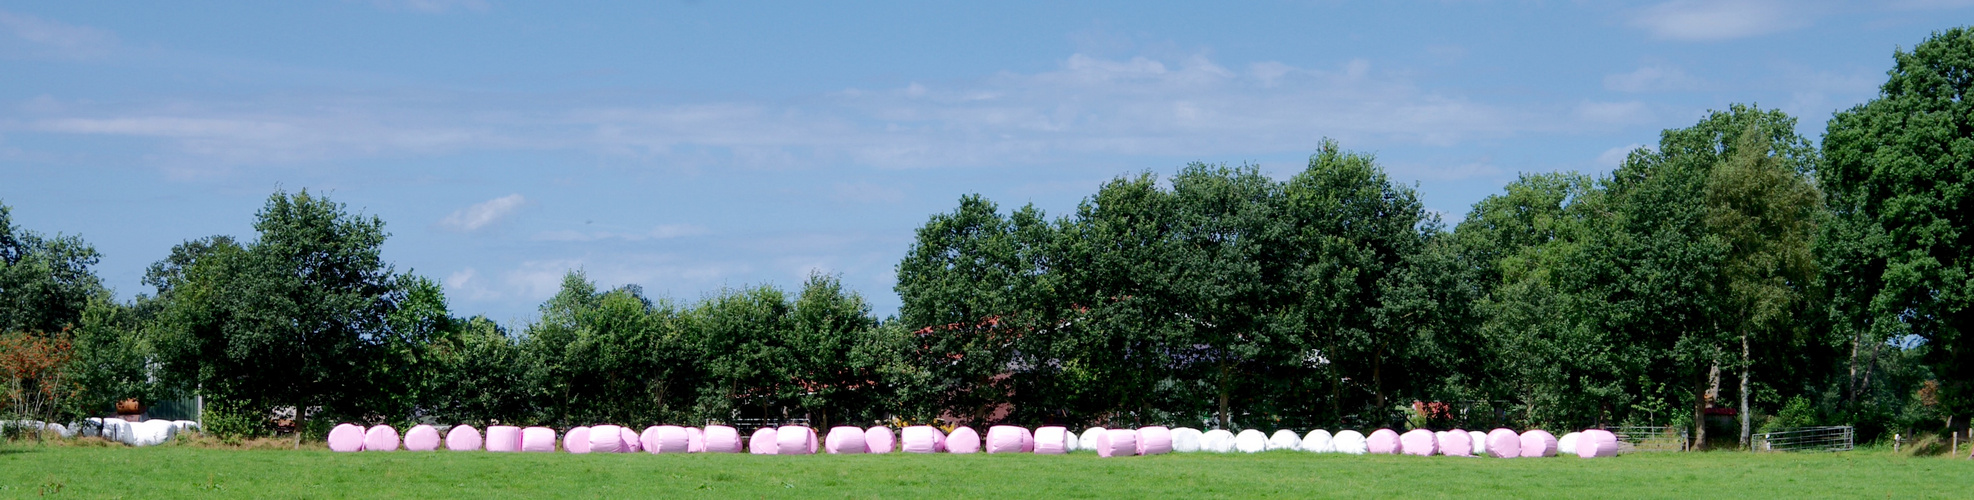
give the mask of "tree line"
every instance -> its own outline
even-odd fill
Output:
[[[46,391],[41,414],[95,415],[114,401],[203,395],[217,415],[239,415],[243,433],[286,408],[304,432],[322,432],[331,420],[485,422],[560,425],[806,418],[815,425],[888,421],[1105,425],[1208,425],[1236,428],[1664,425],[1687,429],[1704,445],[1711,415],[1733,414],[1740,444],[1758,428],[1853,423],[1868,438],[1887,431],[1957,428],[1974,402],[1968,331],[1974,328],[1974,104],[1974,31],[1957,27],[1900,52],[1877,98],[1833,115],[1819,143],[1798,135],[1796,118],[1752,105],[1731,105],[1635,150],[1610,174],[1526,173],[1449,226],[1369,156],[1325,140],[1302,171],[1278,180],[1249,165],[1192,163],[1167,176],[1149,172],[1115,177],[1063,216],[966,195],[952,211],[931,215],[897,267],[898,315],[877,319],[864,298],[830,275],[813,275],[795,292],[767,286],[720,290],[692,302],[648,297],[635,285],[602,290],[577,270],[526,326],[452,315],[438,283],[383,262],[384,222],[307,191],[274,193],[258,213],[251,241],[217,235],[180,244],[145,273],[150,292],[119,303],[91,271],[98,254],[79,238],[17,229],[0,205],[0,332],[66,342],[60,378],[14,370],[14,392]]]

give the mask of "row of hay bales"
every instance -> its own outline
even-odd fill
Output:
[[[132,446],[150,446],[164,443],[182,433],[195,432],[200,429],[199,423],[194,421],[153,419],[140,422],[130,422],[115,418],[89,418],[84,420],[63,424],[30,420],[10,421],[3,423],[9,427],[17,427],[54,433],[64,438],[87,437],[98,437]]]
[[[1564,454],[1586,458],[1615,456],[1618,441],[1612,433],[1599,429],[1568,433],[1559,439],[1544,430],[1440,431],[1417,429],[1401,434],[1390,429],[1378,429],[1367,436],[1351,429],[1333,433],[1319,429],[1303,435],[1282,429],[1270,436],[1252,429],[1239,432],[1155,426],[1133,429],[1090,428],[1079,435],[1063,427],[991,426],[985,436],[964,425],[948,433],[931,426],[912,426],[897,430],[882,426],[866,428],[839,425],[819,439],[815,430],[805,426],[784,426],[758,429],[744,440],[734,427],[710,424],[704,428],[663,425],[649,427],[640,432],[616,425],[577,427],[560,434],[548,427],[489,426],[484,435],[471,425],[452,426],[443,434],[431,425],[417,425],[401,435],[388,424],[366,428],[347,423],[334,427],[327,438],[332,451],[434,451],[442,446],[453,451],[603,453],[743,453],[776,455],[887,453],[1018,453],[1061,454],[1083,449],[1095,451],[1101,457],[1151,455],[1173,452],[1258,452],[1278,449],[1325,453],[1517,457],[1549,457]]]

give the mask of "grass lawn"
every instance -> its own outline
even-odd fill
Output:
[[[1102,459],[1087,451],[1064,456],[1010,455],[885,455],[805,456],[598,454],[594,455],[437,452],[335,453],[319,450],[238,450],[177,446],[142,448],[37,446],[17,443],[0,448],[0,498],[34,497],[59,487],[58,498],[174,498],[178,497],[331,498],[456,497],[472,498],[791,497],[993,498],[1028,497],[1592,497],[1712,499],[1834,497],[1855,498],[1974,497],[1974,461],[1903,456],[1880,451],[1857,451],[1837,454],[1641,453],[1606,459],[1482,459],[1446,457],[1354,456],[1279,451],[1253,455],[1200,453]]]

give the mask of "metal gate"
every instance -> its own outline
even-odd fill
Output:
[[[1854,449],[1855,431],[1853,426],[1823,426],[1790,428],[1778,431],[1755,434],[1753,445],[1757,451],[1797,452],[1826,451],[1848,451]]]

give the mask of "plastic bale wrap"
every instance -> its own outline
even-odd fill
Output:
[[[1472,437],[1467,431],[1459,429],[1452,430],[1441,433],[1436,436],[1439,440],[1438,447],[1441,454],[1448,456],[1473,457],[1473,450]]]
[[[52,423],[48,424],[48,429],[55,432],[58,435],[63,438],[71,438],[75,437],[76,432],[72,425],[67,425]]]
[[[1063,454],[1070,451],[1068,443],[1072,440],[1066,428],[1058,426],[1045,426],[1034,430],[1035,443],[1033,452],[1037,454]]]
[[[619,431],[623,446],[622,452],[638,452],[643,450],[637,432],[627,427],[620,427]]]
[[[180,433],[200,432],[202,430],[198,422],[189,420],[175,420],[171,423],[178,429],[176,430]],[[50,424],[51,428],[55,426],[55,424]]]
[[[1282,449],[1297,449],[1300,444],[1300,438],[1294,431],[1286,429],[1280,429],[1271,435],[1265,448],[1269,450]]]
[[[696,427],[687,427],[686,430],[688,437],[687,453],[704,453],[706,450],[704,431]]]
[[[1371,454],[1397,454],[1401,452],[1402,446],[1398,433],[1388,428],[1381,428],[1371,433],[1365,440],[1367,451]]]
[[[739,453],[743,451],[742,441],[737,430],[733,427],[722,425],[709,425],[702,430],[705,452],[712,453]]]
[[[364,440],[364,451],[395,451],[399,448],[400,440],[398,432],[389,425],[379,425],[366,429]]]
[[[605,424],[590,427],[589,448],[591,453],[619,453],[629,451],[625,445],[621,426]]]
[[[551,428],[535,426],[524,428],[522,432],[522,441],[521,452],[551,452],[555,451],[556,432]]]
[[[1417,456],[1432,456],[1438,452],[1437,436],[1434,432],[1426,429],[1415,429],[1400,435],[1400,453]]]
[[[1332,435],[1331,450],[1337,453],[1360,455],[1368,453],[1368,444],[1366,436],[1355,430],[1341,430]]]
[[[1021,452],[1026,453],[1032,453],[1035,448],[1035,437],[1033,433],[1030,429],[1023,427],[1018,427],[1021,431],[1023,440]]]
[[[404,434],[404,446],[407,451],[434,451],[439,447],[441,439],[437,429],[430,425],[421,424],[413,427]]]
[[[1073,452],[1082,449],[1080,436],[1076,433],[1072,431],[1065,430],[1065,439],[1064,443],[1066,452]]]
[[[1576,455],[1581,458],[1595,458],[1612,457],[1617,454],[1618,447],[1616,435],[1606,430],[1600,429],[1590,429],[1582,432],[1578,438],[1575,448]]]
[[[1579,432],[1569,432],[1559,438],[1557,446],[1559,455],[1576,455],[1576,444],[1581,435]]]
[[[1021,429],[1015,426],[997,425],[989,428],[984,440],[985,451],[990,454],[1005,453],[1020,453],[1022,445]]]
[[[900,441],[902,446],[901,451],[909,453],[937,453],[940,448],[939,444],[943,439],[941,431],[933,426],[909,426],[902,429]]]
[[[686,428],[674,425],[660,425],[652,428],[651,434],[654,438],[649,440],[646,451],[653,453],[688,453],[690,445],[690,435]]]
[[[1209,452],[1224,453],[1233,452],[1235,443],[1234,435],[1230,432],[1223,429],[1213,429],[1207,431],[1202,434],[1201,443],[1201,450]]]
[[[1557,455],[1558,448],[1557,439],[1551,434],[1546,431],[1538,429],[1534,429],[1522,433],[1520,437],[1520,456],[1526,458],[1552,457]]]
[[[1501,458],[1514,458],[1520,456],[1520,435],[1512,430],[1504,428],[1497,428],[1487,433],[1487,452],[1489,456]]]
[[[514,426],[489,426],[486,431],[485,438],[485,449],[490,452],[519,452],[522,444],[522,437],[521,428]]]
[[[590,432],[590,427],[584,426],[578,426],[571,429],[564,434],[562,442],[562,449],[566,452],[576,454],[585,454],[591,451],[589,446]]]
[[[890,428],[883,426],[874,426],[864,431],[864,439],[869,453],[889,453],[895,450],[897,442],[896,436]]]
[[[1335,451],[1334,447],[1332,434],[1326,430],[1322,429],[1315,429],[1304,435],[1300,443],[1299,449],[1306,452],[1325,453]]]
[[[981,445],[981,436],[968,426],[960,426],[947,435],[945,441],[946,453],[963,454],[976,453],[980,451]]]
[[[1480,431],[1467,431],[1470,437],[1472,445],[1472,455],[1477,457],[1486,456],[1487,452],[1486,443],[1487,434]]]
[[[864,429],[852,426],[838,426],[830,429],[825,438],[824,449],[828,454],[860,454],[868,452],[868,444],[865,439]]]
[[[1097,449],[1099,457],[1132,456],[1137,452],[1137,432],[1130,429],[1108,429],[1098,438]]]
[[[1234,435],[1233,442],[1233,447],[1235,451],[1246,453],[1258,453],[1267,449],[1267,435],[1256,429],[1246,429]]]
[[[484,442],[480,433],[477,429],[469,425],[455,425],[446,433],[445,445],[449,451],[477,451],[482,449]]]
[[[363,428],[349,423],[341,423],[331,429],[326,438],[328,446],[333,452],[354,452],[363,450],[364,434]]]
[[[770,427],[763,427],[755,431],[750,437],[748,444],[748,449],[751,454],[756,454],[769,455],[776,454],[778,450],[777,442],[778,434],[777,429]]]
[[[1078,449],[1085,449],[1094,450],[1099,437],[1103,435],[1108,430],[1100,427],[1093,427],[1087,429],[1078,436]]]
[[[1169,453],[1173,451],[1172,433],[1169,428],[1161,426],[1150,426],[1137,429],[1137,455],[1153,455]]]
[[[164,420],[148,420],[143,422],[136,423],[131,426],[133,438],[130,443],[134,446],[152,446],[162,444],[169,441],[177,435],[179,428],[170,421]],[[391,434],[395,443],[395,430]],[[37,427],[46,428],[38,424]]]
[[[813,454],[815,450],[814,443],[814,430],[805,426],[783,426],[776,429],[775,447],[777,455],[798,455]]]
[[[1199,430],[1187,427],[1174,428],[1172,432],[1173,446],[1173,451],[1183,453],[1188,453],[1197,452],[1202,450],[1202,443],[1203,433]]]

